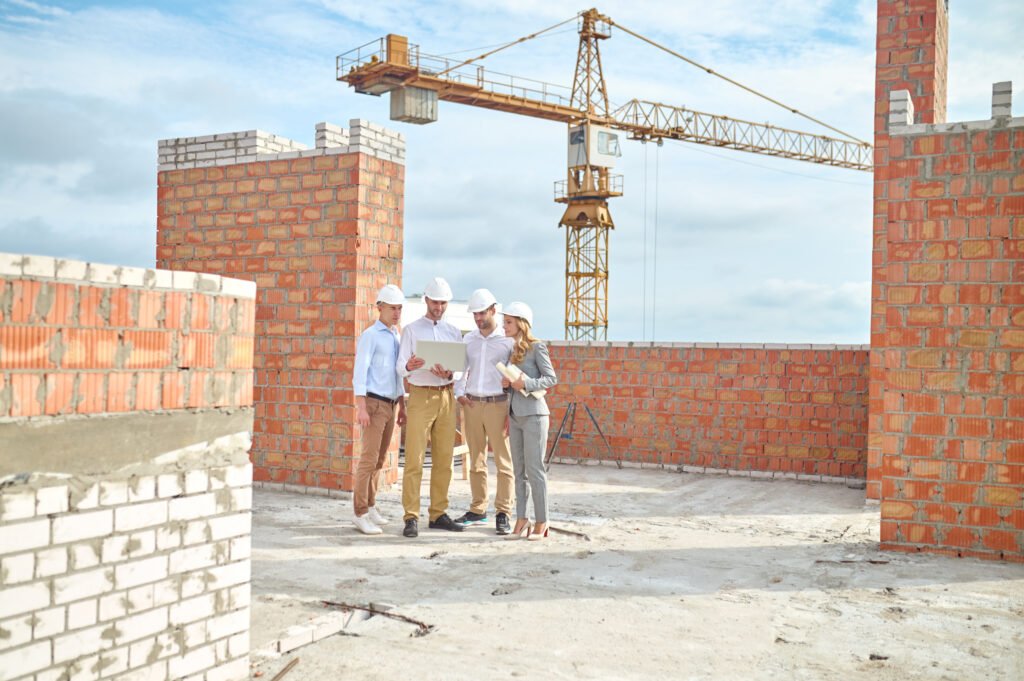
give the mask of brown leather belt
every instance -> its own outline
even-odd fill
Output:
[[[412,388],[416,388],[428,390],[438,391],[442,391],[451,390],[454,385],[450,383],[442,386],[422,386],[414,384],[410,384]]]
[[[508,400],[508,393],[502,393],[502,394],[491,396],[477,396],[466,394],[467,398],[472,401],[490,403],[503,402]]]

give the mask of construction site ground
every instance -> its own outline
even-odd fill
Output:
[[[400,483],[378,497],[378,508],[392,520],[381,536],[363,536],[353,529],[351,499],[259,489],[254,492],[251,639],[254,677],[271,679],[298,657],[284,678],[299,681],[338,679],[890,679],[1024,679],[1024,565],[878,550],[879,506],[865,500],[864,491],[837,484],[679,473],[671,470],[556,464],[550,472],[551,525],[579,534],[555,533],[541,542],[505,541],[495,535],[493,522],[457,533],[427,529],[424,517],[418,539],[402,538]],[[469,485],[457,472],[450,488],[452,517],[469,508]],[[326,607],[324,600],[379,609],[411,621]],[[329,633],[315,642],[301,646],[313,626]],[[424,475],[423,508],[427,506],[429,473]],[[277,655],[271,649],[296,646],[291,652]]]

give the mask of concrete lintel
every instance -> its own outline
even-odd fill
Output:
[[[110,473],[126,466],[148,461],[164,453],[252,429],[254,411],[250,408],[243,409],[160,412],[142,412],[84,417],[51,417],[0,423],[0,441],[4,442],[4,456],[0,458],[0,478],[25,473],[95,474]]]

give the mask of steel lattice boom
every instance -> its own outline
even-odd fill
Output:
[[[611,114],[615,122],[612,126],[630,133],[631,137],[645,140],[665,138],[697,143],[845,168],[870,171],[872,167],[872,147],[864,143],[811,134],[765,124],[751,122],[648,101],[632,100]]]

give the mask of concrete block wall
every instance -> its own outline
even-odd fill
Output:
[[[251,439],[251,366],[255,291],[251,282],[189,273],[129,268],[33,256],[0,254],[0,553],[0,679],[194,678],[212,681],[248,678],[251,472],[247,454]]]
[[[889,250],[887,244],[889,212],[887,195],[890,163],[888,120],[890,93],[899,90],[908,91],[920,123],[939,123],[945,121],[948,41],[948,0],[877,0],[877,20],[874,137],[873,239],[872,254],[871,368],[869,395],[869,421],[867,497],[878,500],[881,493],[882,446],[885,408],[883,400],[886,376],[884,353],[886,338],[886,279]]]
[[[554,341],[549,347],[560,381],[547,398],[552,408],[551,443],[568,403],[575,400],[591,407],[615,454],[630,462],[826,478],[864,478],[866,462],[868,353],[866,346],[608,343]],[[607,456],[582,407],[577,409],[574,438],[559,442],[558,459],[587,459]]]
[[[336,154],[363,153],[384,160],[405,163],[405,141],[403,135],[362,119],[350,119],[350,130],[325,122],[317,123],[315,127],[315,148],[311,149],[303,143],[261,130],[253,130],[160,140],[158,144],[159,170],[174,170],[228,165],[256,160],[260,156],[266,161],[271,155],[278,159],[314,157],[324,155],[327,149]]]
[[[404,138],[372,123],[353,119],[349,132],[325,123],[317,125],[316,149],[270,154],[261,152],[217,160],[203,167],[192,167],[193,161],[161,165],[158,180],[157,265],[179,271],[207,271],[248,279],[258,284],[256,303],[255,390],[256,429],[252,454],[256,480],[330,489],[352,490],[353,459],[359,434],[350,384],[356,336],[375,319],[375,292],[386,283],[400,283],[403,239]],[[161,148],[188,148],[193,138],[161,142]],[[384,472],[388,481],[397,480],[397,453]]]
[[[997,83],[993,90],[993,119],[975,122],[915,125],[911,93],[893,92],[889,133],[887,267],[884,413],[881,478],[882,543],[885,548],[932,551],[1024,561],[1024,117],[1010,117],[1010,83]]]

